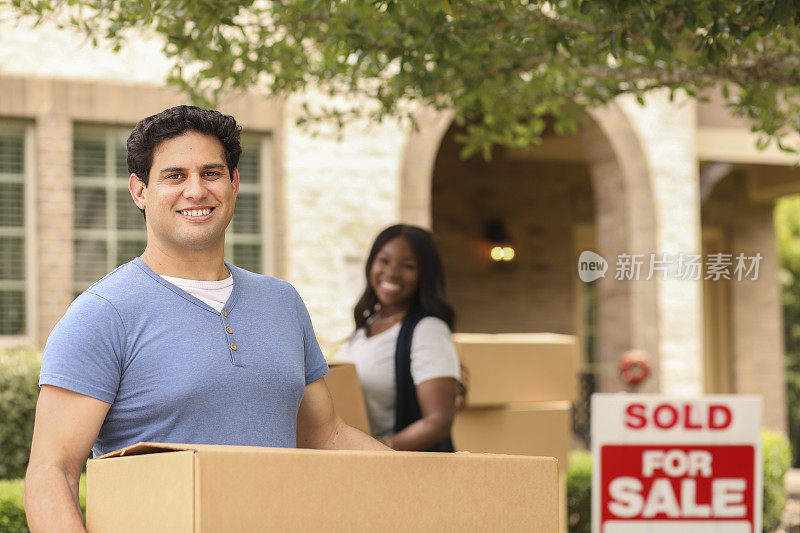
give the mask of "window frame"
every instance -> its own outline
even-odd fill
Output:
[[[268,260],[271,248],[268,230],[270,226],[268,218],[271,212],[268,203],[272,198],[270,189],[272,182],[268,157],[270,152],[272,139],[270,135],[243,131],[240,140],[242,145],[252,144],[258,146],[259,154],[259,180],[255,183],[243,183],[240,179],[239,193],[257,193],[259,197],[259,234],[236,234],[233,230],[233,220],[225,231],[225,244],[224,255],[227,260],[231,260],[236,266],[240,266],[234,261],[233,246],[237,244],[256,244],[260,246],[260,273],[266,273],[270,272]]]
[[[73,250],[79,238],[105,243],[105,272],[108,273],[117,268],[117,259],[120,240],[138,240],[146,235],[141,234],[139,230],[119,229],[117,223],[117,208],[116,195],[119,190],[128,190],[127,180],[121,180],[116,174],[115,163],[116,148],[114,142],[121,138],[126,138],[131,130],[123,126],[111,125],[74,123],[73,130],[72,155],[74,159],[76,139],[86,133],[103,139],[105,146],[105,171],[103,177],[80,177],[73,171],[73,198],[77,187],[103,188],[105,195],[105,216],[106,223],[104,228],[78,228],[73,218]],[[75,276],[75,265],[73,265],[72,290],[77,293],[85,290],[100,278],[90,281],[78,280]]]
[[[23,345],[30,346],[34,344],[34,340],[38,327],[38,310],[36,306],[38,297],[37,288],[37,278],[38,274],[36,229],[37,219],[36,213],[35,160],[35,130],[33,121],[4,118],[0,118],[0,128],[20,132],[23,142],[23,171],[22,175],[23,193],[23,213],[24,221],[20,233],[24,240],[23,250],[24,270],[24,279],[20,282],[24,295],[25,308],[23,333],[19,335],[0,335],[0,348]],[[17,282],[0,280],[0,289],[14,289]],[[18,183],[18,181],[0,176],[0,182]]]

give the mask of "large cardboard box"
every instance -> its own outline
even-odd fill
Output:
[[[560,532],[567,533],[566,473],[571,445],[571,403],[566,401],[523,404],[510,404],[504,407],[468,408],[457,413],[452,432],[455,445],[458,449],[467,451],[538,456],[549,456],[557,458],[559,469],[559,510],[561,527]]]
[[[327,385],[333,399],[336,413],[348,424],[370,435],[370,428],[364,399],[361,384],[354,364],[347,362],[329,361],[330,370],[325,377]]]
[[[557,464],[555,458],[488,455],[403,452],[328,451],[246,447],[141,443],[87,462],[87,528],[89,533],[168,532],[354,531],[474,532],[497,531],[554,532],[558,530]]]
[[[545,333],[519,334],[487,334],[461,333],[453,336],[461,361],[468,373],[468,385],[467,406],[495,406],[515,402],[530,402],[563,400],[574,401],[577,395],[578,345],[574,336]]]

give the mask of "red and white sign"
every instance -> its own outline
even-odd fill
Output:
[[[708,396],[692,399],[683,399],[654,395],[612,394],[595,394],[592,398],[593,503],[592,528],[594,533],[666,533],[675,531],[698,533],[761,533],[762,485],[760,435],[762,400],[755,396]]]

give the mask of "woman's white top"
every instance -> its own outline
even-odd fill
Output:
[[[214,308],[217,312],[221,312],[232,292],[233,284],[233,276],[217,281],[208,281],[185,279],[161,275],[162,278]]]
[[[390,436],[394,433],[395,413],[395,351],[401,323],[399,323],[386,330],[369,338],[364,328],[359,328],[336,355],[335,359],[354,363],[362,385],[372,434],[378,438]],[[433,378],[450,377],[460,380],[460,364],[449,328],[445,322],[436,317],[425,317],[417,324],[412,338],[411,355],[411,374],[415,386]]]

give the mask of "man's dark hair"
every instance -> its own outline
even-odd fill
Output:
[[[141,120],[133,129],[127,140],[127,163],[129,173],[135,174],[147,187],[155,148],[162,142],[189,132],[195,132],[215,137],[221,142],[231,179],[233,179],[233,170],[237,168],[241,152],[240,138],[241,128],[232,116],[222,114],[218,111],[202,109],[194,106],[183,105],[170,108]]]

